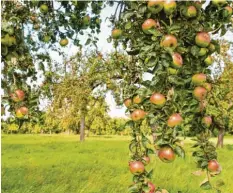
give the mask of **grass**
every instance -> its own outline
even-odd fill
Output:
[[[127,192],[127,186],[131,184],[131,180],[132,176],[129,171],[127,166],[128,158],[128,145],[129,137],[119,137],[115,136],[95,137],[88,138],[84,143],[77,142],[78,137],[73,135],[69,136],[53,135],[54,136],[44,135],[2,135],[2,193],[123,193]],[[190,141],[186,140],[185,147],[187,151],[187,156],[185,160],[178,158],[173,163],[169,164],[162,163],[157,157],[151,155],[151,163],[147,168],[149,169],[154,168],[154,172],[152,181],[157,185],[168,190],[171,193],[176,193],[180,191],[183,193],[211,193],[216,191],[201,190],[199,187],[200,182],[205,178],[204,176],[198,177],[191,174],[195,169],[195,163],[191,155]],[[223,193],[233,193],[233,138],[228,137],[227,144],[224,149],[218,150],[219,156],[219,160],[223,168],[222,174],[215,178],[214,181],[222,179],[226,183],[221,189]]]

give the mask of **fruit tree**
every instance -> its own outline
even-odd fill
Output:
[[[155,186],[150,180],[153,171],[147,171],[146,167],[149,154],[154,153],[153,148],[156,147],[156,153],[161,161],[168,163],[174,161],[177,156],[184,157],[185,153],[181,144],[181,140],[177,136],[191,130],[196,136],[193,155],[196,159],[197,167],[206,172],[207,179],[200,184],[203,189],[209,189],[213,188],[220,192],[218,187],[211,183],[210,177],[217,175],[221,172],[221,167],[217,160],[217,154],[215,150],[215,146],[208,140],[211,135],[211,131],[212,117],[206,114],[206,99],[211,89],[210,78],[211,72],[211,66],[214,61],[212,56],[220,52],[219,42],[213,39],[213,35],[219,33],[222,37],[231,26],[232,8],[232,3],[224,0],[215,0],[211,2],[193,1],[180,1],[170,0],[160,1],[154,0],[152,1],[135,1],[119,2],[120,12],[118,18],[113,18],[114,28],[112,32],[112,38],[116,47],[120,43],[134,59],[136,61],[133,65],[142,67],[142,75],[147,76],[147,81],[141,76],[133,82],[126,85],[123,90],[124,103],[131,115],[131,120],[126,124],[132,128],[132,140],[129,146],[131,153],[131,157],[129,163],[129,169],[133,175],[133,183],[129,188],[129,192],[148,192],[162,191],[157,183]],[[153,144],[140,129],[140,125],[145,118],[148,124],[153,128],[152,132],[155,133],[156,137]]]

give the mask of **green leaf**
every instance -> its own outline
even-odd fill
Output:
[[[204,180],[201,184],[200,187],[205,190],[213,189],[212,188],[212,187],[209,181],[208,180]]]
[[[179,157],[185,158],[185,152],[183,148],[179,146],[176,146],[175,149],[175,151]]]
[[[125,25],[125,29],[127,30],[131,28],[131,22],[127,22]]]

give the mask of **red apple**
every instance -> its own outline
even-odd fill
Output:
[[[124,104],[127,108],[132,105],[132,100],[129,98],[124,100]]]
[[[183,63],[183,61],[182,56],[178,53],[173,53],[172,56],[173,61],[173,65],[175,68],[179,68],[182,67]]]
[[[191,18],[196,17],[197,13],[197,10],[195,6],[189,6],[186,11],[185,14],[186,17]]]
[[[16,111],[16,117],[18,118],[22,118],[26,115],[28,114],[28,108],[23,106],[23,107],[18,108]]]
[[[150,157],[148,156],[144,156],[142,159],[144,160],[146,165],[148,165],[150,162]]]
[[[212,88],[212,85],[209,83],[204,83],[203,85],[204,89],[205,87],[207,91],[210,92]]]
[[[133,97],[133,103],[138,104],[142,102],[142,98],[139,96],[137,95]]]
[[[183,120],[183,119],[180,115],[179,113],[174,113],[176,114],[172,114],[169,118],[167,122],[167,125],[170,127],[174,127],[181,124]]]
[[[212,125],[212,120],[211,116],[206,116],[202,118],[202,122],[206,127],[210,127],[211,123]]]
[[[145,171],[145,168],[143,163],[139,161],[133,161],[129,163],[129,168],[132,174],[137,175],[139,175]]]
[[[159,93],[154,93],[150,98],[150,102],[154,104],[159,106],[163,106],[166,102],[165,96]]]
[[[204,83],[204,81],[205,83],[207,78],[206,75],[203,73],[198,73],[200,74],[196,74],[192,76],[192,83],[196,85],[200,85]]]
[[[154,13],[155,14],[160,12],[163,8],[163,1],[159,0],[149,0],[147,6],[150,12]]]
[[[221,167],[217,160],[213,159],[215,160],[210,160],[208,163],[208,170],[211,172],[217,172],[221,170]]]
[[[195,41],[197,45],[204,48],[209,46],[211,39],[210,40],[210,35],[206,32],[201,32],[197,33],[197,34],[195,38]]]
[[[144,110],[138,109],[136,110],[135,110],[131,113],[131,117],[133,121],[137,121],[145,118],[146,114],[146,112]]]
[[[147,21],[146,19],[142,25],[142,29],[144,33],[149,34],[150,34],[149,30],[155,28],[156,28],[157,24],[157,22],[155,20],[151,19],[147,19]]]
[[[207,90],[203,87],[199,86],[195,88],[193,92],[193,96],[198,100],[201,101],[206,98],[207,92]]]
[[[11,99],[15,102],[19,102],[24,100],[25,96],[25,95],[24,91],[23,91],[19,89],[18,89],[16,90],[15,91],[15,92],[11,94]]]
[[[154,193],[156,189],[155,185],[151,182],[148,182],[149,192],[150,193]]]
[[[162,39],[161,43],[159,44],[163,47],[169,47],[175,49],[177,46],[177,40],[175,36],[173,35],[165,35]]]
[[[119,39],[122,35],[122,30],[118,29],[114,29],[113,31],[112,29],[112,38],[115,39]]]
[[[169,163],[174,161],[176,156],[173,150],[170,146],[164,146],[160,148],[158,152],[158,156],[160,160],[166,163]]]

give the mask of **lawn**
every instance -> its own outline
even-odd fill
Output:
[[[132,183],[131,180],[132,175],[130,173],[127,166],[128,158],[128,137],[117,137],[113,136],[105,137],[90,137],[83,143],[78,143],[78,137],[73,135],[69,136],[56,135],[2,135],[2,193],[123,193],[127,192],[127,186]],[[151,155],[152,162],[147,168],[154,168],[153,181],[156,185],[167,189],[171,193],[176,193],[180,191],[183,193],[211,193],[215,191],[201,190],[198,186],[204,177],[198,177],[191,174],[195,169],[195,163],[191,155],[190,140],[186,140],[185,147],[187,154],[185,161],[178,157],[173,163],[169,164],[162,163],[155,155]],[[224,149],[218,150],[219,156],[219,160],[223,168],[221,175],[214,179],[215,181],[220,179],[225,181],[225,185],[221,187],[222,193],[233,193],[233,138],[227,138],[227,144]]]

